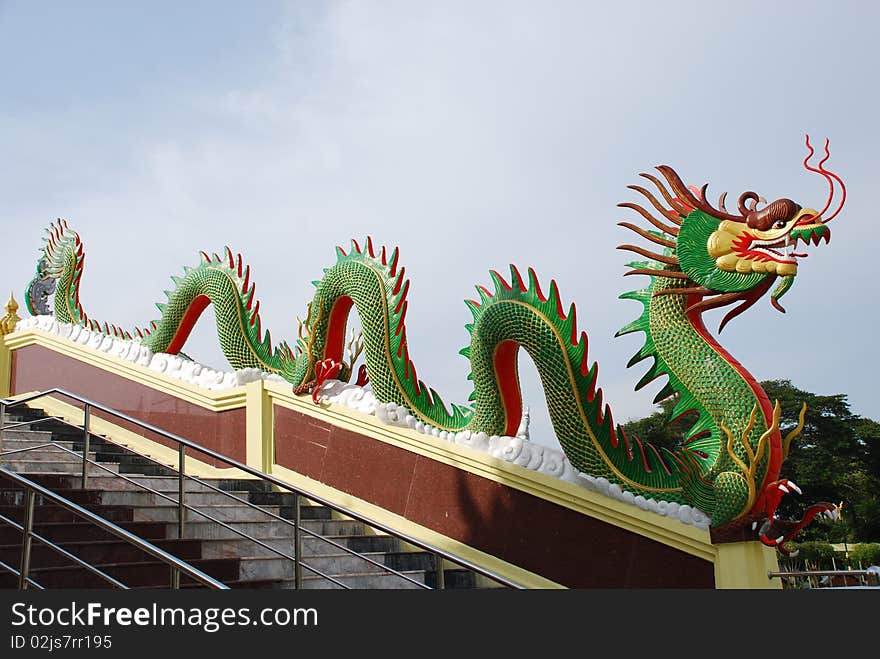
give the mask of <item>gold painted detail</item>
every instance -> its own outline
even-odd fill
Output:
[[[797,219],[792,219],[784,228],[765,231],[750,229],[744,224],[727,220],[720,222],[717,230],[710,235],[707,244],[708,253],[714,258],[719,269],[728,272],[737,272],[741,274],[756,273],[766,273],[784,276],[797,275],[797,263],[792,259],[782,260],[783,256],[762,259],[738,253],[736,245],[738,241],[746,245],[745,249],[749,251],[749,246],[754,242],[759,248],[762,243],[771,244],[784,240]]]
[[[757,497],[756,482],[755,476],[759,465],[768,451],[768,442],[773,433],[778,432],[781,412],[781,407],[777,399],[773,411],[772,421],[767,430],[761,435],[756,448],[753,449],[748,440],[757,418],[758,404],[756,403],[751,411],[748,422],[740,437],[740,443],[744,450],[746,461],[739,457],[735,451],[734,439],[730,430],[722,419],[721,428],[727,437],[726,448],[729,456],[741,470],[748,488],[748,502],[743,510],[751,510]]]
[[[12,333],[15,329],[16,325],[21,319],[16,313],[19,307],[12,293],[5,307],[7,314],[0,319],[0,336],[4,336]]]

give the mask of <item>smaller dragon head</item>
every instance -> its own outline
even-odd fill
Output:
[[[784,495],[794,492],[801,494],[800,488],[793,481],[782,479],[770,483],[765,486],[763,499],[764,505],[762,510],[754,510],[758,517],[752,522],[752,529],[757,533],[760,540],[765,546],[774,547],[784,555],[792,557],[797,556],[797,550],[793,551],[784,545],[791,540],[818,515],[822,515],[833,521],[837,521],[839,514],[839,507],[833,503],[821,502],[811,505],[799,520],[784,520],[777,515],[776,511]]]

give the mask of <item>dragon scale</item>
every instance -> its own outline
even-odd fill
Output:
[[[758,210],[746,192],[742,219],[707,204],[704,190],[685,187],[671,169],[658,167],[667,184],[650,175],[665,203],[643,188],[630,186],[648,198],[655,212],[626,203],[654,226],[649,230],[621,223],[662,249],[655,252],[630,245],[620,246],[649,259],[629,264],[632,274],[649,275],[649,286],[620,296],[642,303],[641,315],[617,333],[643,332],[646,342],[628,364],[654,360],[636,390],[664,375],[668,380],[654,402],[676,395],[672,419],[691,412],[696,418],[677,449],[658,448],[627,435],[615,421],[598,385],[598,364],[589,364],[587,335],[578,330],[575,305],[565,310],[556,282],[551,280],[546,295],[531,268],[525,277],[511,265],[509,279],[492,270],[490,287],[477,286],[478,299],[465,301],[471,312],[470,344],[460,352],[470,361],[474,390],[467,404],[447,404],[419,378],[410,355],[405,326],[409,286],[396,251],[377,250],[369,238],[363,247],[353,240],[349,252],[337,247],[336,263],[324,271],[292,348],[285,342],[274,345],[268,330],[264,334],[249,268],[227,248],[223,255],[203,253],[197,266],[185,269],[158,307],[162,316],[136,335],[87,318],[78,300],[84,261],[80,237],[61,220],[50,227],[35,279],[25,297],[32,315],[43,310],[31,296],[36,281],[55,280],[53,308],[57,320],[142,343],[154,352],[179,353],[197,319],[208,305],[213,305],[221,348],[233,369],[255,368],[282,376],[299,393],[318,389],[332,366],[332,377],[348,381],[355,363],[344,363],[346,328],[351,309],[356,309],[361,321],[366,371],[377,401],[403,406],[422,423],[445,431],[513,435],[522,417],[522,404],[517,366],[520,347],[530,355],[540,376],[554,430],[569,462],[583,473],[603,478],[638,497],[695,506],[710,516],[713,529],[765,520],[765,532],[779,499],[773,492],[791,437],[781,438],[778,413],[754,378],[722,348],[702,323],[704,310],[739,302],[724,322],[754,303],[778,278],[773,304],[790,288],[797,265],[787,252],[774,259],[776,245],[827,241],[829,233],[818,212],[781,200]]]

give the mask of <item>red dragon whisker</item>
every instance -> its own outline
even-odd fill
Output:
[[[826,137],[825,146],[825,155],[819,162],[817,167],[810,166],[809,161],[815,153],[815,151],[809,140],[809,136],[807,133],[805,142],[809,152],[807,156],[804,160],[804,167],[809,171],[819,174],[825,178],[829,185],[829,195],[824,207],[815,216],[816,219],[820,219],[830,206],[834,196],[834,179],[842,183],[838,177],[824,169],[824,164],[830,156],[829,145],[829,141]],[[835,216],[842,206],[842,204],[834,214]],[[823,223],[828,221],[826,219]]]

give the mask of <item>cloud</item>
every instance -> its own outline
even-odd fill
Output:
[[[456,353],[467,342],[465,297],[495,269],[533,266],[545,281],[556,278],[565,300],[577,302],[579,323],[590,335],[591,357],[602,365],[600,380],[620,422],[649,413],[658,386],[633,395],[631,387],[642,372],[623,368],[640,339],[611,336],[639,312],[636,304],[615,297],[642,283],[621,279],[627,257],[614,247],[630,238],[615,223],[629,217],[615,204],[634,197],[625,187],[652,166],[667,161],[689,179],[736,193],[754,187],[767,196],[805,197],[825,193],[800,167],[804,128],[833,133],[833,162],[847,165],[852,198],[830,247],[815,251],[788,297],[789,318],[759,308],[726,330],[724,340],[758,377],[791,377],[803,389],[848,391],[864,413],[880,416],[869,390],[874,363],[852,347],[869,345],[865,305],[836,293],[843,272],[871,278],[869,244],[861,238],[872,190],[867,177],[877,140],[867,108],[876,106],[876,94],[857,82],[869,73],[854,26],[814,4],[792,14],[782,7],[726,9],[693,2],[667,5],[554,3],[552,10],[529,3],[356,3],[290,5],[269,31],[254,32],[251,39],[270,43],[256,56],[242,54],[235,75],[226,80],[214,70],[200,85],[200,69],[178,71],[171,79],[78,101],[34,116],[10,111],[3,118],[6,134],[15,135],[4,169],[3,240],[11,248],[2,279],[20,290],[32,270],[41,227],[57,214],[68,217],[85,241],[88,258],[82,298],[91,316],[130,327],[157,317],[151,305],[185,264],[196,264],[198,250],[219,251],[227,244],[252,264],[264,322],[276,340],[294,337],[295,317],[304,314],[314,280],[333,262],[334,245],[371,235],[378,244],[398,245],[412,283],[407,333],[419,374],[448,401],[464,401],[470,390],[466,361]],[[185,350],[219,367],[222,360],[207,314]],[[831,338],[832,349],[804,360],[800,341],[805,332]],[[825,30],[822,48],[804,47],[803,35],[820,19]],[[541,395],[535,374],[527,367],[526,394]],[[540,422],[542,402],[529,399],[538,426]]]

